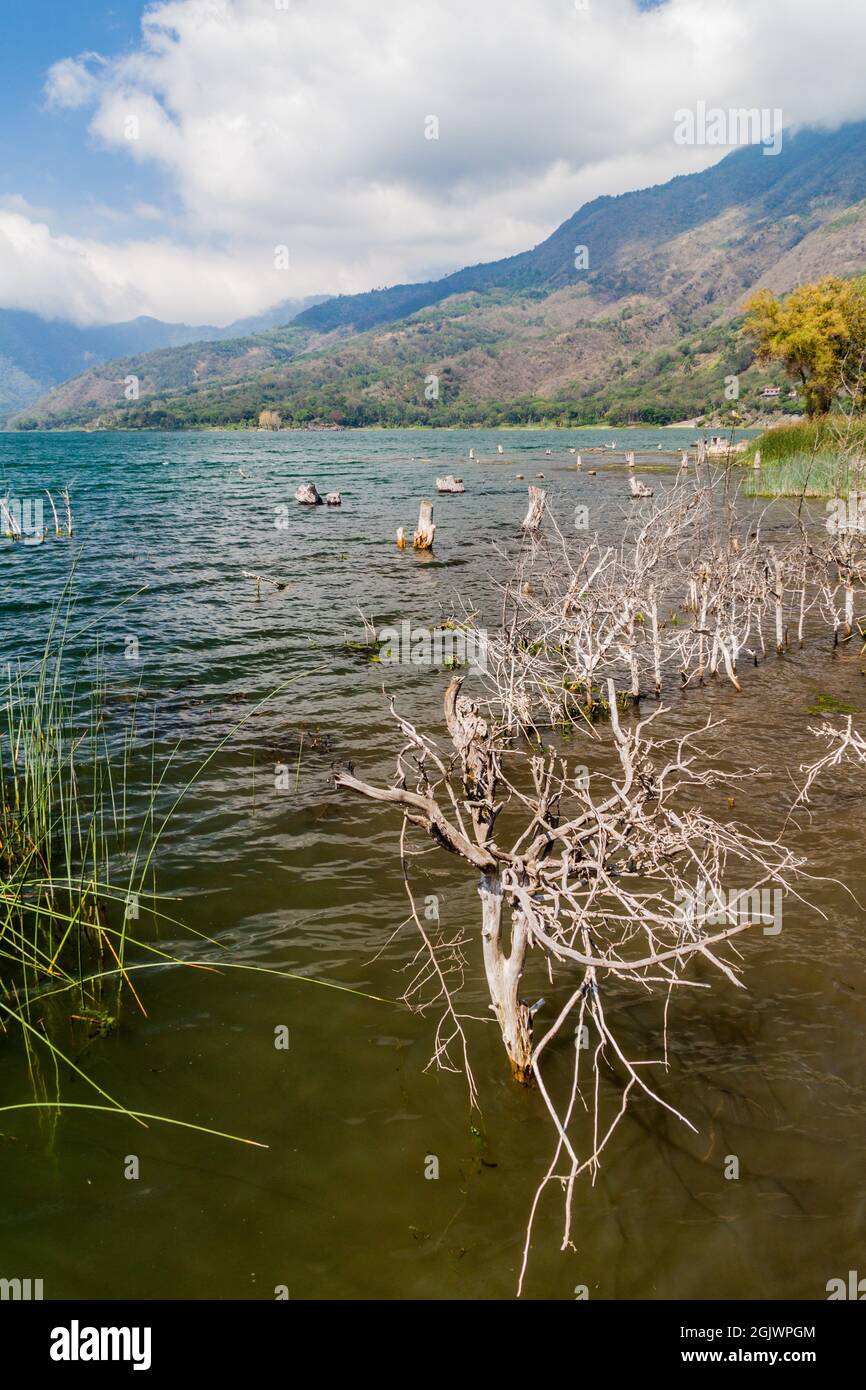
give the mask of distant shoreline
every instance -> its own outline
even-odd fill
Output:
[[[749,432],[761,432],[778,424],[790,423],[799,416],[775,419],[742,425],[699,425],[690,420],[662,425],[639,422],[617,426],[606,422],[595,425],[560,425],[552,424],[498,425],[471,424],[459,425],[404,425],[396,426],[374,425],[352,426],[285,426],[278,430],[271,431],[252,426],[230,425],[194,425],[181,428],[147,427],[89,428],[85,426],[45,427],[25,430],[0,426],[0,434],[24,438],[46,434],[56,435],[79,434],[106,436],[123,434],[148,435],[236,434],[265,435],[391,433],[422,434],[432,432],[454,432],[523,433],[530,432],[563,433],[635,431],[692,430],[708,434],[743,434]]]

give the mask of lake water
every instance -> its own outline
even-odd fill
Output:
[[[435,1024],[399,1004],[414,951],[398,856],[398,816],[334,792],[333,765],[349,762],[368,780],[390,781],[397,740],[382,693],[383,681],[416,723],[439,733],[446,672],[377,667],[342,644],[362,635],[361,617],[430,626],[459,594],[483,607],[516,539],[529,485],[541,471],[559,517],[587,505],[591,525],[615,534],[627,505],[622,448],[639,450],[642,475],[673,476],[669,451],[692,443],[694,431],[591,431],[0,435],[0,491],[27,498],[72,481],[76,541],[0,547],[0,658],[32,657],[75,555],[76,627],[114,610],[100,626],[106,675],[117,698],[137,686],[160,748],[183,744],[170,783],[179,789],[203,755],[250,715],[183,802],[159,854],[159,885],[187,927],[218,940],[225,960],[335,983],[360,995],[254,971],[152,970],[137,976],[147,1018],[128,1001],[118,1032],[89,1046],[82,1065],[126,1105],[257,1139],[268,1149],[239,1146],[179,1129],[66,1111],[52,1146],[32,1112],[0,1115],[0,1276],[42,1277],[47,1298],[271,1298],[280,1284],[295,1298],[512,1298],[531,1197],[551,1157],[551,1131],[539,1093],[512,1085],[494,1030],[479,1023],[470,1033],[482,1114],[469,1112],[463,1079],[427,1069]],[[656,1073],[663,1095],[697,1125],[697,1136],[653,1105],[634,1104],[595,1183],[576,1196],[575,1251],[559,1252],[561,1207],[552,1193],[537,1224],[525,1295],[568,1299],[584,1284],[593,1298],[824,1298],[827,1279],[864,1269],[866,953],[861,910],[840,884],[823,884],[817,898],[826,916],[792,903],[780,939],[756,937],[745,947],[747,991],[719,983],[678,1000],[669,1074]],[[742,696],[723,683],[674,700],[673,723],[700,725],[708,713],[734,721],[718,743],[731,770],[765,769],[747,785],[748,819],[760,827],[791,797],[787,770],[815,756],[807,707],[824,691],[862,708],[864,672],[858,643],[834,655],[827,640],[745,672]],[[862,848],[863,777],[848,772],[816,795],[814,820],[788,837],[812,864],[866,900]],[[478,901],[471,873],[434,851],[419,863],[421,891],[438,894],[442,922],[478,935]],[[641,1056],[658,1048],[659,1005],[627,990],[617,1004],[620,1030]],[[396,551],[396,527],[414,528],[420,499],[433,496],[438,530],[433,557]],[[30,1098],[19,1044],[0,1034],[0,1098],[5,1105]],[[343,494],[342,509],[296,507],[293,491],[306,478]],[[486,1012],[479,942],[465,988],[467,1012]],[[436,497],[435,476],[449,470],[465,477],[465,496]],[[180,933],[166,944],[204,961],[219,952]],[[580,475],[567,449],[617,442],[619,452],[586,457]],[[281,591],[243,579],[244,569],[287,582]],[[88,1100],[81,1082],[63,1080],[64,1099]],[[739,1156],[740,1179],[725,1180],[727,1156]],[[292,769],[285,791],[274,787],[276,765]],[[129,1154],[140,1160],[138,1181],[123,1177]],[[278,1026],[289,1028],[289,1050],[273,1047]],[[258,712],[253,707],[287,680],[295,681]],[[439,1159],[439,1180],[425,1179],[429,1155]]]

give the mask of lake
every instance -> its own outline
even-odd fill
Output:
[[[673,478],[673,451],[692,443],[695,431],[533,431],[0,435],[0,491],[32,499],[71,482],[76,538],[32,547],[0,543],[0,658],[33,658],[74,558],[75,621],[99,642],[111,699],[135,689],[160,751],[180,746],[167,784],[176,791],[223,738],[237,731],[182,801],[158,856],[158,885],[186,927],[217,941],[220,949],[180,931],[159,943],[192,959],[264,968],[216,973],[169,967],[137,976],[146,1018],[128,998],[118,1031],[89,1045],[80,1065],[123,1104],[259,1140],[265,1150],[105,1115],[65,1111],[52,1144],[32,1111],[0,1115],[0,1274],[43,1278],[47,1298],[271,1299],[280,1285],[294,1298],[512,1298],[531,1199],[552,1155],[552,1132],[538,1091],[512,1084],[495,1029],[480,1022],[470,1032],[481,1111],[470,1112],[462,1077],[428,1069],[436,1020],[401,1005],[415,954],[398,854],[399,816],[334,790],[333,768],[351,763],[367,781],[389,782],[400,735],[388,718],[383,683],[418,726],[439,734],[446,671],[377,665],[343,643],[363,637],[363,620],[431,626],[459,596],[484,610],[517,540],[528,488],[540,472],[561,523],[585,505],[590,525],[615,538],[629,506],[622,449],[638,450],[640,477]],[[525,1296],[568,1300],[584,1284],[593,1298],[824,1298],[826,1281],[863,1266],[866,968],[862,912],[846,888],[863,902],[862,775],[847,771],[816,792],[812,823],[801,822],[788,839],[828,881],[810,896],[823,910],[792,902],[780,938],[754,936],[744,947],[746,991],[721,981],[677,999],[670,1072],[654,1074],[665,1098],[693,1120],[697,1135],[651,1104],[634,1104],[595,1183],[577,1191],[573,1251],[560,1252],[561,1208],[552,1194],[537,1223]],[[834,653],[827,639],[744,672],[742,696],[726,683],[671,698],[677,728],[727,718],[717,746],[731,771],[756,772],[744,792],[750,823],[759,828],[792,798],[789,771],[816,756],[808,707],[825,691],[862,709],[864,669],[858,642]],[[419,891],[437,895],[442,923],[478,935],[478,897],[467,867],[433,850],[418,861]],[[644,1056],[658,1046],[658,1002],[623,990],[618,1027]],[[9,1105],[31,1096],[21,1047],[0,1033],[0,1098]],[[396,550],[396,527],[414,528],[421,498],[433,497],[438,531],[432,557]],[[343,494],[341,509],[296,507],[294,489],[305,479]],[[478,943],[464,989],[467,1011],[483,1017],[487,1001]],[[437,497],[434,478],[449,471],[465,478],[466,495]],[[64,1078],[63,1099],[87,1100],[82,1082]],[[258,591],[244,570],[286,583]],[[739,1157],[740,1178],[725,1179],[728,1156]],[[138,1180],[123,1176],[129,1155],[139,1158]],[[770,524],[787,525],[785,504],[776,504]],[[288,1028],[288,1049],[273,1045],[279,1027]],[[525,993],[544,993],[543,971]],[[569,447],[585,451],[579,474]]]

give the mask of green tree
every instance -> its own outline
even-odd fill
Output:
[[[862,409],[864,386],[866,382],[866,282],[845,280],[830,276],[816,283],[803,285],[791,292],[784,301],[779,301],[766,288],[753,296],[746,305],[745,333],[755,344],[757,360],[761,363],[781,362],[791,379],[798,381],[803,388],[809,416],[828,412],[843,386],[847,388],[857,409]]]

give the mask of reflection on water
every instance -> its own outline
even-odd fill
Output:
[[[590,526],[615,537],[628,504],[623,463],[591,454],[578,474],[568,448],[612,441],[610,433],[476,432],[413,433],[0,436],[0,478],[20,497],[75,480],[77,625],[124,602],[101,626],[112,700],[136,688],[163,748],[182,740],[178,788],[204,752],[249,716],[186,799],[160,856],[159,882],[189,926],[221,941],[226,961],[310,977],[309,982],[250,970],[149,970],[138,977],[148,1016],[127,1009],[119,1034],[92,1045],[85,1063],[100,1085],[130,1106],[249,1136],[270,1145],[265,1151],[219,1143],[189,1132],[68,1111],[51,1152],[32,1116],[0,1115],[0,1275],[43,1277],[47,1297],[270,1298],[279,1283],[294,1297],[512,1297],[531,1195],[551,1156],[551,1133],[539,1094],[512,1086],[494,1029],[479,1021],[470,1032],[483,1114],[470,1116],[461,1078],[426,1070],[434,1024],[398,1005],[414,952],[397,854],[397,818],[388,810],[336,796],[331,769],[349,762],[371,779],[390,777],[395,742],[382,695],[383,680],[419,724],[438,728],[445,672],[376,666],[342,642],[363,637],[362,617],[428,626],[449,609],[456,591],[482,606],[525,512],[526,487],[539,471],[562,519],[587,505]],[[863,939],[862,779],[847,771],[815,794],[812,819],[789,832],[790,843],[829,879],[808,895],[822,910],[789,901],[779,937],[755,937],[745,945],[747,990],[684,991],[675,999],[669,1074],[655,1073],[664,1097],[693,1120],[697,1135],[653,1105],[636,1101],[596,1182],[575,1200],[575,1251],[561,1253],[560,1204],[552,1190],[537,1226],[526,1295],[569,1299],[581,1283],[600,1298],[824,1298],[826,1281],[862,1264],[866,1088],[862,1065],[866,950]],[[742,696],[723,684],[674,700],[671,722],[685,729],[712,716],[732,721],[716,735],[719,755],[732,770],[763,769],[745,784],[742,813],[754,826],[777,826],[793,769],[814,756],[807,709],[823,691],[864,707],[860,651],[815,645],[746,672]],[[35,548],[0,546],[0,655],[30,657],[38,648],[49,606],[69,571],[70,546],[56,540]],[[443,925],[478,930],[477,895],[464,866],[432,852],[418,862],[419,885],[438,896]],[[626,989],[607,1006],[633,1055],[658,1055],[662,1005]],[[432,560],[395,550],[396,527],[413,527],[421,497],[434,496],[438,543]],[[627,439],[663,477],[672,470],[656,449],[688,445],[691,432],[647,431]],[[6,1103],[29,1098],[21,1055],[0,1036],[0,1091]],[[343,494],[343,509],[297,509],[293,491],[306,478]],[[466,982],[467,1012],[486,1015],[480,958]],[[436,497],[435,476],[449,470],[465,477],[466,495]],[[285,580],[287,589],[256,591],[243,569]],[[138,1154],[141,1179],[124,1179],[124,1159]],[[139,639],[140,664],[125,661],[126,637]],[[86,1100],[82,1083],[65,1081],[65,1099]],[[727,1156],[740,1158],[740,1180],[725,1180]],[[289,1051],[274,1049],[277,1026],[289,1027]],[[425,1180],[426,1156],[439,1157],[439,1180]],[[275,765],[289,768],[286,790],[274,788]],[[324,989],[312,979],[342,984],[361,994]]]

